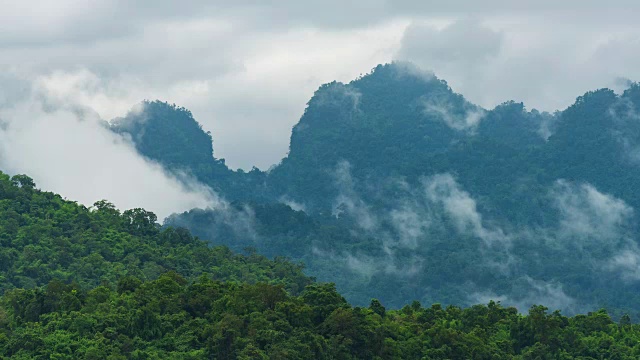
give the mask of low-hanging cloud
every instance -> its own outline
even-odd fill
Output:
[[[491,245],[497,242],[502,243],[508,243],[509,238],[501,228],[492,228],[485,226],[482,216],[477,209],[476,201],[471,197],[469,193],[461,189],[453,177],[448,173],[431,176],[433,177],[423,179],[423,181],[426,197],[433,202],[442,206],[444,211],[454,222],[459,232],[473,235],[483,240],[486,244]]]
[[[610,259],[603,267],[607,270],[612,271],[617,273],[621,276],[623,280],[630,282],[635,282],[640,281],[640,249],[637,243],[629,241],[624,248],[620,250],[614,255]]]
[[[616,102],[609,108],[608,114],[612,122],[612,135],[619,144],[621,149],[622,157],[627,161],[635,165],[640,165],[640,137],[637,130],[640,129],[640,113],[636,105],[628,95],[624,94],[617,98]],[[628,91],[637,91],[637,85],[625,79],[620,81],[624,84],[624,89]]]
[[[347,217],[353,220],[359,230],[357,236],[362,236],[373,241],[369,246],[377,247],[377,255],[365,255],[358,252],[352,253],[330,254],[334,259],[339,257],[348,269],[370,279],[375,273],[393,274],[400,276],[414,276],[425,264],[425,259],[419,254],[423,254],[452,228],[445,227],[443,220],[447,219],[453,226],[453,230],[465,236],[479,239],[475,246],[486,256],[482,263],[487,271],[497,271],[506,275],[517,261],[510,252],[511,244],[511,236],[507,234],[499,227],[487,223],[478,210],[476,202],[467,191],[462,190],[451,174],[445,173],[423,178],[418,187],[411,186],[404,180],[394,179],[377,183],[380,199],[388,205],[382,208],[374,208],[368,203],[364,201],[359,192],[362,185],[356,184],[356,179],[352,176],[350,163],[342,159],[333,173],[339,193],[335,200],[334,215]],[[329,252],[317,248],[314,255],[328,257]],[[395,195],[386,197],[387,191],[391,191]],[[411,251],[416,251],[413,255],[409,255]]]
[[[469,106],[461,112],[456,111],[453,105],[446,101],[439,101],[433,98],[431,98],[423,102],[424,114],[433,116],[445,122],[446,125],[455,130],[474,130],[479,123],[484,117],[486,115],[486,111],[478,107]]]
[[[184,175],[173,175],[168,173],[159,165],[140,156],[132,145],[122,137],[111,132],[104,121],[90,108],[79,106],[68,99],[61,99],[51,95],[47,88],[35,83],[19,102],[0,104],[0,115],[3,125],[0,129],[0,169],[11,174],[24,173],[32,177],[42,189],[57,192],[70,199],[78,201],[88,206],[97,200],[106,199],[123,209],[141,207],[154,212],[161,218],[175,212],[198,207],[216,206],[219,201],[215,193]]]
[[[496,244],[509,245],[511,237],[499,227],[487,224],[478,210],[476,202],[469,193],[461,189],[454,177],[449,172],[421,178],[421,189],[414,189],[403,181],[390,181],[394,186],[396,193],[392,199],[387,199],[388,210],[374,209],[361,197],[356,187],[356,182],[351,173],[351,164],[343,159],[337,165],[333,173],[338,194],[334,202],[333,216],[346,215],[354,219],[359,228],[378,237],[384,238],[386,246],[414,249],[420,245],[420,241],[425,238],[428,228],[442,226],[441,222],[444,217],[450,219],[459,233],[480,238],[486,246],[490,247]]]
[[[343,160],[338,163],[334,173],[335,182],[339,193],[334,202],[333,215],[337,217],[344,213],[346,213],[354,218],[358,226],[363,229],[369,231],[375,229],[378,225],[378,220],[369,207],[360,197],[356,191],[354,181],[351,174],[351,166],[348,161]]]
[[[371,281],[375,274],[379,274],[392,275],[401,278],[413,277],[419,274],[423,264],[423,260],[418,256],[400,259],[395,256],[392,249],[386,248],[383,255],[379,256],[372,256],[358,252],[354,253],[346,252],[336,252],[330,249],[322,249],[317,247],[313,247],[312,252],[314,256],[332,260],[333,266],[344,266],[345,269],[362,278],[363,281]]]
[[[359,90],[351,86],[336,82],[337,83],[332,83],[327,86],[321,91],[317,92],[313,100],[315,106],[330,106],[350,108],[351,113],[358,113],[362,95]]]
[[[279,202],[288,206],[292,209],[292,210],[297,211],[307,212],[307,209],[304,203],[299,202],[293,199],[286,195],[282,196],[278,199]]]
[[[418,247],[420,242],[425,235],[425,233],[431,224],[431,218],[421,206],[415,202],[411,203],[408,201],[398,209],[392,209],[389,213],[389,220],[395,230],[395,234],[399,241],[400,246],[414,249]]]
[[[368,180],[366,184],[357,183],[362,180],[352,175],[352,166],[344,160],[335,169],[336,185],[342,188],[339,197],[342,212],[360,225],[359,235],[367,241],[367,249],[376,249],[371,252],[363,252],[357,249],[336,253],[326,249],[315,249],[315,256],[329,257],[366,281],[378,281],[380,274],[398,276],[406,280],[417,274],[422,274],[419,280],[428,284],[428,275],[423,272],[432,266],[431,249],[438,251],[442,240],[454,232],[460,234],[459,241],[472,241],[463,247],[470,246],[479,256],[473,268],[499,279],[508,279],[511,288],[493,287],[485,283],[474,292],[474,286],[466,287],[471,303],[485,302],[491,299],[515,306],[521,311],[526,311],[531,305],[541,304],[570,313],[592,310],[595,305],[576,295],[575,285],[560,273],[567,267],[578,268],[597,282],[603,277],[615,281],[636,282],[640,280],[640,248],[631,235],[635,220],[634,209],[622,200],[601,191],[591,184],[558,180],[549,186],[545,206],[555,218],[542,227],[530,226],[516,226],[505,219],[483,216],[477,200],[458,183],[452,174],[444,173],[424,177],[412,185],[401,179]],[[578,252],[575,256],[581,259],[579,264],[558,263],[552,273],[539,266],[545,257],[554,257],[564,252]],[[374,200],[384,202],[385,206],[373,207]],[[368,192],[368,196],[361,195],[361,191]]]
[[[557,180],[553,186],[550,193],[554,200],[554,206],[559,210],[558,229],[547,229],[536,234],[537,238],[550,237],[564,246],[568,246],[574,251],[580,251],[585,263],[590,264],[592,270],[598,272],[603,270],[616,274],[623,280],[629,282],[636,282],[640,280],[640,248],[636,240],[630,234],[636,220],[634,209],[622,200],[608,194],[603,193],[590,184],[578,184],[563,180]]]
[[[443,215],[451,219],[458,232],[482,239],[486,245],[490,246],[496,243],[509,244],[510,237],[499,227],[487,225],[477,208],[476,202],[469,193],[461,189],[452,174],[444,173],[422,178],[422,190],[413,189],[403,181],[390,181],[396,185],[400,184],[396,191],[404,194],[392,199],[389,209],[381,212],[373,209],[360,195],[356,189],[356,182],[351,173],[351,164],[347,161],[342,159],[337,165],[333,173],[338,194],[334,202],[333,216],[347,215],[354,219],[356,223],[362,230],[375,233],[386,238],[386,245],[399,246],[409,248],[416,248],[430,226],[439,226],[438,222],[442,219]],[[383,227],[384,223],[390,225],[393,231]]]
[[[516,297],[488,292],[478,292],[472,293],[469,297],[470,304],[486,304],[489,300],[499,301],[504,305],[516,307],[521,312],[526,312],[532,305],[543,305],[552,310],[561,310],[566,313],[574,313],[578,310],[580,306],[574,298],[566,294],[561,283],[534,279],[528,276],[524,276],[512,281],[514,288],[518,288],[517,292],[526,295]]]
[[[624,227],[633,214],[633,209],[622,200],[600,192],[590,184],[575,184],[562,180],[558,180],[553,187],[551,194],[555,200],[555,204],[560,212],[560,234],[565,237],[594,238],[600,241],[606,241],[622,237]]]

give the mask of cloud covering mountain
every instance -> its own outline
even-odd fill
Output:
[[[417,1],[413,0],[337,1],[193,1],[188,3],[105,0],[86,3],[75,0],[3,2],[0,17],[0,65],[6,71],[54,89],[61,97],[71,98],[96,111],[104,120],[123,115],[130,107],[144,99],[161,99],[187,106],[204,125],[216,134],[218,152],[234,168],[250,169],[254,164],[265,170],[286,155],[288,132],[303,112],[305,102],[319,85],[333,80],[347,81],[375,65],[396,59],[409,60],[439,75],[473,102],[488,109],[507,100],[523,101],[530,107],[551,111],[566,107],[573,102],[575,95],[597,87],[618,86],[623,78],[640,79],[636,63],[640,33],[633,15],[640,5],[632,1],[584,1],[579,4],[550,1]],[[13,84],[10,92],[19,91]]]

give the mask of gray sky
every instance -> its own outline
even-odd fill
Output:
[[[588,89],[616,85],[617,78],[638,78],[640,67],[634,65],[640,48],[640,29],[633,20],[640,7],[636,1],[562,1],[396,1],[374,0],[336,1],[192,1],[181,4],[174,1],[135,1],[103,0],[88,2],[76,0],[12,1],[0,0],[0,68],[54,90],[59,98],[89,106],[106,119],[122,115],[139,100],[160,98],[190,108],[199,122],[214,133],[216,155],[227,159],[229,166],[249,168],[254,164],[264,169],[279,161],[286,153],[291,127],[296,123],[313,91],[322,83],[334,80],[347,81],[381,63],[397,59],[410,60],[448,81],[455,90],[486,108],[510,99],[525,101],[529,108],[552,110],[563,108]]]
[[[524,101],[528,108],[552,111],[566,107],[585,91],[602,87],[619,88],[626,78],[640,80],[640,27],[635,19],[640,10],[638,1],[498,1],[372,0],[276,1],[254,0],[222,1],[150,1],[98,0],[90,2],[76,0],[0,1],[0,109],[5,115],[4,121],[14,124],[26,121],[14,107],[21,102],[20,109],[33,109],[35,118],[43,117],[35,104],[57,104],[58,109],[88,108],[106,120],[123,114],[142,99],[161,99],[189,108],[206,129],[213,133],[216,157],[224,157],[232,168],[257,166],[265,170],[285,156],[292,126],[297,122],[315,88],[333,80],[347,82],[379,64],[397,59],[411,61],[448,81],[454,90],[487,109],[507,100]],[[0,154],[0,165],[15,171],[50,172],[49,162],[41,157],[23,158],[22,154],[9,149]],[[24,133],[20,136],[31,140],[32,153],[48,152],[36,134]],[[69,137],[91,135],[71,127],[64,133]],[[48,116],[53,125],[61,116]],[[106,136],[98,130],[94,136]]]

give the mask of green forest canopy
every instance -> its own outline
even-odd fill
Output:
[[[374,298],[367,307],[353,307],[328,283],[317,283],[302,274],[302,267],[281,259],[269,260],[257,254],[237,255],[223,247],[210,248],[183,229],[160,229],[153,214],[142,209],[120,212],[105,200],[89,208],[63,199],[58,195],[38,190],[29,176],[19,175],[13,177],[0,173],[0,357],[19,359],[47,358],[64,359],[144,359],[163,358],[186,359],[399,359],[542,359],[547,358],[614,359],[637,359],[640,355],[640,326],[631,324],[628,316],[623,316],[617,325],[603,310],[569,318],[557,312],[549,313],[544,306],[533,306],[527,316],[494,302],[465,309],[435,305],[424,307],[417,301],[398,310],[388,310]]]
[[[640,231],[636,209],[640,209],[640,168],[637,155],[640,148],[640,86],[633,84],[620,95],[608,89],[587,92],[568,108],[551,115],[528,109],[521,103],[509,101],[487,111],[472,104],[438,78],[416,75],[401,64],[386,64],[347,84],[334,82],[321,86],[310,100],[298,124],[293,128],[288,156],[268,171],[230,171],[221,159],[215,159],[210,139],[187,110],[158,101],[145,103],[146,112],[133,113],[113,124],[115,131],[129,133],[140,153],[170,168],[185,171],[217,191],[234,205],[227,209],[194,210],[165,219],[165,225],[183,227],[216,245],[224,244],[236,251],[251,245],[263,256],[285,256],[305,263],[305,273],[323,281],[335,282],[339,291],[354,305],[366,306],[374,296],[391,308],[400,308],[415,298],[424,303],[471,305],[489,298],[499,298],[524,310],[533,303],[545,300],[549,307],[573,314],[605,307],[616,314],[629,313],[635,321],[640,310],[640,279],[636,267],[640,254]],[[249,226],[235,226],[234,219],[244,219]]]

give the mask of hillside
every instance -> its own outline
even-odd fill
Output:
[[[251,245],[267,256],[284,255],[307,264],[307,273],[323,281],[332,281],[352,304],[365,305],[373,297],[393,308],[401,308],[414,298],[426,303],[469,305],[496,298],[525,310],[532,304],[541,302],[574,314],[601,307],[636,314],[640,291],[638,231],[636,210],[639,206],[640,168],[638,163],[640,86],[632,85],[620,96],[606,89],[586,93],[567,109],[551,114],[526,109],[525,104],[509,101],[493,109],[481,109],[453,91],[444,81],[404,64],[378,65],[372,72],[347,84],[333,82],[318,89],[292,133],[289,154],[269,172],[234,173],[238,180],[227,186],[215,178],[197,177],[217,189],[235,206],[210,210],[195,210],[168,218],[166,224],[184,226],[203,238],[238,249]],[[144,155],[170,166],[170,158],[142,151]],[[145,145],[162,149],[164,140]],[[199,171],[185,162],[183,168]],[[182,123],[177,119],[168,129]],[[177,153],[189,147],[175,147]]]
[[[211,133],[203,130],[201,126],[193,117],[190,111],[176,105],[158,101],[146,101],[130,111],[125,117],[113,119],[110,124],[111,130],[128,138],[135,146],[139,153],[150,159],[160,162],[164,167],[180,175],[186,175],[206,184],[214,190],[227,198],[239,200],[249,200],[264,197],[266,192],[264,188],[265,174],[257,169],[247,173],[241,172],[234,172],[227,167],[224,160],[215,158]]]
[[[211,248],[181,228],[160,229],[153,214],[142,209],[119,211],[106,201],[99,201],[91,209],[63,199],[59,195],[40,191],[29,177],[24,175],[8,176],[0,172],[0,248],[2,256],[0,299],[0,357],[15,359],[53,358],[58,359],[203,359],[396,359],[401,358],[462,359],[607,358],[634,359],[640,356],[640,325],[632,325],[628,316],[623,316],[617,325],[603,310],[570,318],[541,306],[532,307],[527,316],[493,302],[464,309],[436,304],[426,307],[415,301],[399,310],[388,310],[375,298],[365,307],[352,307],[330,284],[316,283],[300,273],[301,267],[281,259],[269,260],[257,254],[237,255],[222,247]],[[299,215],[286,228],[306,221]]]
[[[255,282],[260,281],[283,285],[297,294],[311,280],[302,274],[301,267],[282,260],[269,260],[259,255],[243,256],[234,254],[225,247],[209,247],[207,243],[194,237],[184,229],[161,229],[154,214],[143,209],[133,209],[120,212],[107,201],[98,201],[90,209],[64,199],[59,195],[37,190],[33,181],[28,176],[20,175],[11,177],[0,172],[0,293],[17,288],[33,288],[46,285],[54,279],[68,283],[75,283],[79,288],[87,289],[100,285],[115,286],[124,276],[132,276],[144,280],[154,280],[164,273],[173,271],[189,280],[194,280],[204,275],[221,280]]]

